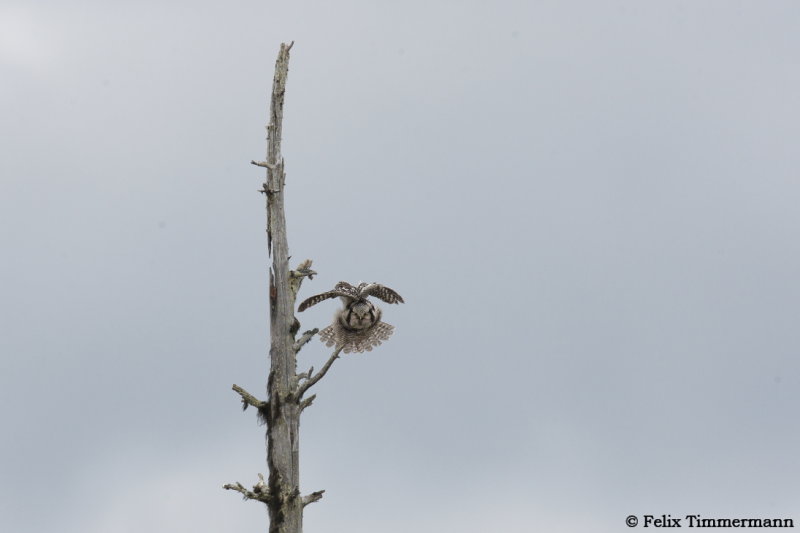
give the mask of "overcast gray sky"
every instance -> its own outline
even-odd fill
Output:
[[[391,341],[369,354],[344,356],[318,386],[318,398],[302,419],[301,464],[303,492],[326,489],[325,499],[305,509],[307,532],[622,532],[627,514],[800,518],[800,279],[800,102],[800,4],[790,1],[272,2],[61,2],[4,0],[0,6],[0,242],[2,246],[0,524],[1,531],[77,533],[264,531],[266,510],[220,488],[229,481],[252,484],[265,468],[263,432],[252,412],[242,413],[232,383],[263,392],[267,369],[266,247],[262,171],[248,162],[263,157],[267,102],[278,44],[294,39],[285,114],[284,147],[290,252],[296,260],[312,257],[319,276],[304,285],[304,297],[330,288],[337,280],[386,282],[408,302],[384,310],[397,329]],[[300,316],[304,327],[325,326],[336,306],[319,305]],[[300,369],[323,363],[329,352],[316,340],[300,353]]]

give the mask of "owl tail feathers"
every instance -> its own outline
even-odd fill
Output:
[[[338,321],[320,331],[319,336],[321,341],[329,347],[337,346],[343,346],[342,351],[345,353],[370,351],[374,348],[390,338],[394,331],[394,326],[384,322],[379,321],[366,330],[355,331],[344,328]]]

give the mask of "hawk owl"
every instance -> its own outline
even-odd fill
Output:
[[[370,351],[392,335],[394,326],[381,321],[382,311],[366,298],[374,296],[387,303],[404,303],[402,297],[392,289],[376,283],[360,283],[357,287],[341,280],[332,290],[308,298],[299,305],[298,311],[302,311],[316,304],[331,298],[341,297],[344,307],[337,311],[332,324],[319,332],[320,340],[328,346],[343,346],[343,353]]]

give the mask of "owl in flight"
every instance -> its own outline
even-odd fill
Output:
[[[301,312],[310,307],[325,300],[341,296],[344,307],[337,311],[332,324],[319,332],[320,340],[326,343],[326,346],[343,346],[343,353],[370,351],[392,335],[394,326],[381,321],[382,311],[366,298],[374,296],[387,303],[404,303],[402,297],[392,289],[376,283],[360,283],[357,287],[342,281],[337,283],[333,290],[310,297],[301,303],[297,311]]]

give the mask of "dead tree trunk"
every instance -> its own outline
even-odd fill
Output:
[[[284,163],[281,153],[281,139],[284,100],[291,44],[281,44],[276,64],[271,100],[266,161],[250,163],[267,169],[267,177],[262,192],[266,195],[268,248],[273,261],[270,273],[269,299],[270,303],[270,369],[267,386],[268,399],[262,402],[236,384],[232,388],[241,396],[244,409],[251,405],[258,410],[259,417],[267,426],[267,463],[269,475],[265,484],[262,474],[252,490],[246,489],[241,483],[227,484],[224,488],[240,492],[244,497],[265,503],[269,512],[269,533],[302,533],[303,506],[322,498],[322,490],[301,497],[299,482],[299,424],[301,411],[313,402],[314,396],[304,399],[305,391],[325,375],[341,350],[337,348],[320,372],[313,374],[313,368],[302,374],[296,373],[296,354],[318,331],[306,331],[298,340],[294,339],[299,325],[294,316],[294,306],[297,293],[304,277],[314,275],[310,260],[303,261],[295,270],[290,270],[288,264],[288,245],[284,209]]]
[[[276,64],[269,124],[268,123],[267,180],[263,190],[267,199],[267,229],[269,245],[273,258],[273,264],[270,273],[270,326],[271,336],[270,363],[271,367],[268,382],[268,396],[269,408],[264,414],[267,422],[268,464],[269,473],[268,488],[271,497],[268,503],[271,533],[298,533],[302,531],[302,506],[299,497],[299,404],[290,396],[296,367],[292,326],[294,319],[294,298],[289,291],[288,242],[286,233],[283,190],[285,181],[284,162],[281,153],[282,119],[290,46],[282,45]]]

